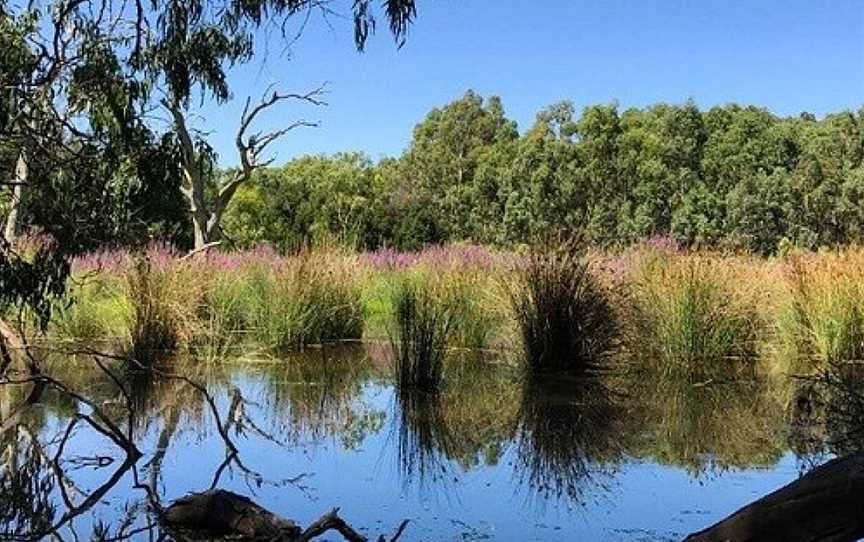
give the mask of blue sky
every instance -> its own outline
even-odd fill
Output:
[[[864,0],[689,1],[625,0],[418,0],[418,17],[403,48],[398,51],[383,21],[364,54],[357,53],[352,44],[352,25],[349,19],[314,17],[286,57],[275,42],[252,63],[230,71],[235,100],[224,106],[205,105],[194,125],[209,132],[223,165],[237,164],[231,143],[245,96],[258,97],[270,83],[285,91],[301,91],[329,81],[328,108],[317,109],[286,103],[258,126],[268,129],[301,118],[320,121],[322,127],[293,132],[271,148],[277,164],[299,155],[360,149],[375,159],[401,153],[410,140],[412,129],[433,106],[445,104],[471,88],[485,95],[501,95],[508,116],[527,129],[540,108],[565,98],[575,102],[577,109],[590,104],[617,101],[622,108],[661,102],[680,103],[691,98],[704,107],[731,102],[761,105],[781,115],[796,115],[802,111],[820,114],[864,106]],[[337,4],[347,10],[351,0],[337,0]]]

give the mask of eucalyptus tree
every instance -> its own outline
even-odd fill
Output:
[[[205,136],[190,125],[190,99],[195,88],[218,104],[223,104],[233,97],[227,81],[230,67],[251,61],[254,56],[259,27],[269,22],[279,22],[284,38],[291,17],[318,11],[325,15],[334,9],[334,3],[320,0],[274,0],[209,2],[177,0],[168,0],[157,7],[153,24],[139,22],[134,51],[144,60],[145,71],[152,82],[162,87],[164,94],[159,103],[170,113],[173,133],[177,140],[180,187],[189,207],[194,235],[194,247],[197,251],[220,240],[222,216],[240,186],[248,181],[255,170],[270,163],[263,155],[268,145],[298,127],[318,125],[313,122],[298,120],[266,133],[254,132],[253,124],[277,104],[292,100],[322,106],[323,86],[305,92],[269,92],[255,104],[248,97],[234,138],[239,166],[228,175],[218,175],[215,166],[215,155]],[[408,26],[417,11],[413,0],[387,0],[384,6],[391,30],[398,40],[404,40]],[[354,38],[357,48],[362,50],[376,23],[371,0],[353,1]],[[208,197],[208,188],[215,184],[215,195]],[[146,22],[148,14],[144,12],[138,15]]]
[[[18,305],[29,304],[47,323],[49,293],[61,293],[72,255],[105,242],[116,242],[152,201],[179,189],[191,170],[190,164],[211,151],[203,138],[193,139],[181,129],[164,131],[153,119],[154,110],[164,100],[172,107],[185,107],[196,88],[221,103],[231,97],[227,74],[229,67],[253,59],[257,30],[268,23],[287,30],[289,20],[302,21],[307,13],[332,13],[340,3],[323,0],[134,0],[59,0],[16,3],[0,0],[0,82],[3,92],[0,109],[0,181],[15,202],[26,202],[28,228],[51,239],[34,258],[23,259],[5,241],[0,252],[0,300]],[[249,104],[242,118],[237,139],[242,169],[217,198],[206,222],[216,221],[240,182],[261,165],[258,154],[290,125],[270,134],[249,134],[254,118],[271,105],[295,95],[314,100],[315,94],[274,94],[255,105]],[[383,5],[384,16],[401,44],[416,13],[415,0],[387,0]],[[347,3],[354,22],[354,40],[361,51],[375,28],[377,10],[370,0]],[[10,231],[19,229],[21,204],[12,204],[6,220]]]
[[[471,238],[475,227],[473,214],[477,208],[485,206],[483,191],[475,184],[476,174],[485,154],[496,144],[505,144],[519,139],[516,123],[506,117],[500,98],[494,96],[487,99],[470,90],[464,96],[442,107],[432,109],[415,128],[410,146],[401,161],[400,184],[396,195],[402,195],[400,207],[412,215],[425,217],[414,226],[415,231],[402,234],[403,238],[413,238],[421,243]],[[426,207],[430,200],[433,207]]]
[[[142,209],[154,199],[181,187],[183,156],[189,149],[181,133],[161,130],[153,120],[154,109],[162,99],[182,105],[196,87],[224,102],[230,95],[225,71],[232,65],[252,59],[255,31],[264,23],[284,21],[311,10],[331,10],[330,3],[322,0],[149,0],[62,0],[13,3],[0,1],[0,183],[15,196],[11,209],[20,210],[25,203],[27,227],[43,239],[35,250],[21,251],[7,239],[0,239],[0,311],[19,316],[18,335],[0,320],[0,385],[30,386],[31,390],[0,424],[0,434],[15,426],[19,417],[50,388],[86,405],[90,415],[79,417],[127,452],[126,468],[141,456],[130,434],[124,431],[97,405],[47,372],[23,336],[25,318],[33,318],[43,332],[50,320],[52,303],[64,294],[73,256],[107,243],[117,243],[137,220]],[[275,94],[256,105],[247,105],[237,139],[245,175],[259,166],[258,153],[289,126],[269,135],[246,134],[258,113],[287,97]],[[388,0],[383,6],[396,38],[402,40],[415,13],[414,0]],[[355,41],[361,50],[375,26],[374,9],[368,0],[352,2]],[[13,364],[6,343],[22,348],[24,364]],[[5,221],[17,230],[21,215]],[[100,488],[86,500],[99,500],[104,493]],[[233,190],[229,188],[223,199],[229,200]],[[98,368],[109,372],[97,359]]]

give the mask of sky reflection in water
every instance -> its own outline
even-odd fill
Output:
[[[351,347],[288,362],[226,367],[194,376],[208,386],[247,467],[264,475],[263,481],[243,474],[235,465],[219,471],[226,453],[205,400],[184,382],[138,380],[132,386],[139,415],[135,430],[144,456],[135,466],[139,483],[150,486],[164,504],[191,491],[208,489],[219,472],[218,486],[253,497],[260,505],[305,525],[333,506],[340,506],[344,519],[370,536],[391,532],[406,517],[412,521],[403,540],[674,540],[703,527],[797,477],[804,462],[821,460],[824,450],[792,441],[781,400],[758,382],[736,381],[713,386],[663,385],[641,379],[522,379],[514,370],[475,363],[451,363],[447,388],[437,397],[398,397],[378,364],[368,359],[362,347]],[[66,511],[48,460],[56,451],[56,441],[79,406],[57,399],[29,414],[26,426],[5,435],[0,460],[0,532],[22,534],[56,522]],[[77,428],[63,453],[67,487],[90,493],[116,474],[121,477],[94,506],[71,522],[76,533],[85,540],[98,522],[110,524],[113,533],[128,516],[131,525],[146,526],[144,491],[133,488],[133,471],[122,471],[122,455],[93,431]],[[82,373],[71,378],[110,407],[118,397],[109,384]],[[110,465],[94,465],[90,458],[101,455],[115,458]],[[59,532],[64,539],[74,538],[66,526]],[[69,489],[75,503],[84,497]]]

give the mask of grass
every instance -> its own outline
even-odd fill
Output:
[[[628,286],[627,321],[628,325],[627,340],[630,351],[642,362],[668,373],[702,372],[730,364],[732,360],[753,358],[757,350],[757,340],[761,325],[756,306],[756,292],[759,288],[746,273],[749,269],[744,262],[707,255],[685,255],[673,257],[665,254],[650,252],[641,256]]]
[[[103,275],[84,280],[72,286],[69,301],[56,309],[51,330],[55,337],[63,341],[86,343],[97,343],[101,342],[116,343],[122,341],[125,333],[116,323],[128,321],[131,316],[131,306],[128,299],[123,293],[123,283],[115,277]]]
[[[584,370],[595,366],[609,354],[616,331],[615,315],[607,292],[590,269],[588,261],[573,242],[557,246],[544,246],[533,251],[524,264],[517,270],[516,284],[510,291],[510,301],[519,332],[524,357],[529,367],[535,371],[562,370]]]
[[[393,351],[397,387],[401,392],[416,391],[427,393],[437,393],[441,387],[444,358],[454,322],[454,313],[452,301],[447,295],[435,290],[434,284],[424,284],[413,281],[406,281],[394,290],[393,305],[394,309],[390,340]]]
[[[437,248],[415,254],[387,252],[372,256],[328,249],[281,256],[263,249],[236,253],[214,253],[189,261],[162,247],[149,250],[145,267],[127,253],[101,253],[76,263],[69,301],[56,311],[49,339],[85,343],[109,343],[144,360],[176,352],[213,361],[250,353],[274,355],[336,341],[408,336],[403,359],[424,358],[422,371],[435,381],[434,351],[453,348],[487,349],[507,355],[517,350],[536,370],[584,369],[622,350],[638,363],[669,373],[703,374],[721,366],[752,366],[757,356],[771,373],[810,372],[829,364],[864,360],[864,249],[853,247],[828,252],[797,254],[777,258],[681,251],[673,247],[643,244],[619,253],[582,252],[572,247],[548,247],[525,256],[485,252],[475,247]]]
[[[813,255],[796,255],[790,258],[783,269],[784,296],[776,311],[771,341],[774,371],[789,373],[806,372],[832,365],[864,360],[864,252],[856,249]]]
[[[237,281],[237,320],[248,330],[252,340],[266,349],[279,353],[303,349],[310,345],[349,339],[358,339],[363,335],[364,309],[360,293],[344,271],[326,268],[323,261],[317,261],[311,256],[303,256],[276,269],[270,269],[261,265],[256,265],[246,271]],[[228,312],[228,320],[233,321]]]
[[[154,267],[148,259],[140,258],[124,272],[126,296],[131,306],[131,313],[126,321],[127,329],[127,343],[124,349],[124,354],[134,360],[139,366],[150,367],[171,357],[194,333],[194,321],[185,309],[189,302],[195,303],[194,285],[183,279],[184,275],[191,270],[185,268],[175,271]]]

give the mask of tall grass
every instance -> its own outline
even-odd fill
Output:
[[[848,249],[841,252],[804,256],[793,256],[787,263],[783,277],[787,295],[777,308],[772,339],[775,372],[807,372],[814,368],[864,360],[864,251]]]
[[[176,268],[153,265],[147,258],[141,258],[124,271],[126,294],[132,309],[127,324],[127,345],[124,353],[136,362],[138,367],[149,367],[168,358],[188,342],[195,333],[196,323],[187,307],[196,307],[198,294],[194,282],[188,279],[192,270],[181,265]]]
[[[750,358],[755,355],[758,334],[761,329],[760,318],[755,306],[758,297],[753,292],[760,287],[747,272],[751,268],[731,258],[724,259],[711,256],[691,255],[674,256],[650,252],[642,257],[629,284],[628,325],[627,341],[630,351],[642,361],[655,366],[668,373],[696,372],[729,362],[732,358]]]
[[[400,392],[417,391],[432,393],[439,391],[442,379],[444,358],[454,323],[454,312],[447,296],[434,291],[432,284],[423,285],[413,281],[404,281],[395,289],[393,303],[394,310],[390,342],[393,350],[397,387]]]
[[[245,310],[247,302],[247,292],[242,286],[242,278],[234,273],[215,272],[210,269],[203,279],[205,283],[203,295],[196,316],[199,323],[199,329],[191,345],[192,353],[209,360],[224,358],[232,354],[235,349],[241,347],[248,334]]]
[[[124,251],[99,253],[76,263],[69,303],[59,309],[52,324],[53,338],[82,342],[111,342],[145,361],[172,351],[187,350],[199,358],[218,359],[251,350],[277,354],[335,341],[391,337],[399,344],[398,357],[421,362],[424,385],[437,379],[433,353],[449,347],[494,348],[516,342],[523,358],[536,370],[586,369],[600,362],[619,347],[618,336],[637,360],[668,372],[697,373],[761,354],[772,372],[806,372],[819,365],[864,360],[864,250],[850,247],[838,251],[792,255],[780,259],[684,252],[645,244],[619,254],[580,251],[573,244],[537,250],[525,257],[463,248],[441,248],[411,255],[383,251],[372,256],[318,249],[284,257],[263,249],[238,253],[212,253],[192,261],[178,260],[176,253],[159,246],[147,252],[149,264],[137,263]]]
[[[367,338],[387,338],[392,330],[390,321],[395,310],[394,302],[397,293],[406,280],[433,286],[438,297],[447,298],[452,314],[452,329],[448,339],[450,346],[471,349],[486,349],[500,346],[504,342],[503,331],[507,320],[506,301],[502,304],[499,283],[495,277],[502,273],[498,270],[483,269],[472,267],[449,267],[437,269],[424,263],[417,267],[399,270],[387,270],[364,274],[364,302],[367,308]]]
[[[510,300],[520,336],[524,357],[531,369],[536,371],[557,370],[584,370],[599,363],[610,351],[616,330],[615,317],[608,293],[591,271],[588,261],[580,252],[576,244],[571,242],[556,246],[548,245],[535,249],[517,272],[516,285],[510,289]]]
[[[355,284],[347,264],[343,264],[323,256],[304,254],[274,270],[259,265],[251,268],[244,275],[239,286],[244,297],[240,310],[255,339],[261,344],[280,352],[302,349],[309,345],[362,337],[364,318],[364,309],[361,293]]]
[[[60,340],[81,343],[104,343],[115,344],[123,340],[126,334],[122,324],[130,320],[132,310],[124,291],[123,283],[114,276],[99,275],[86,278],[72,286],[70,296],[66,303],[58,307],[52,321],[51,333]]]

